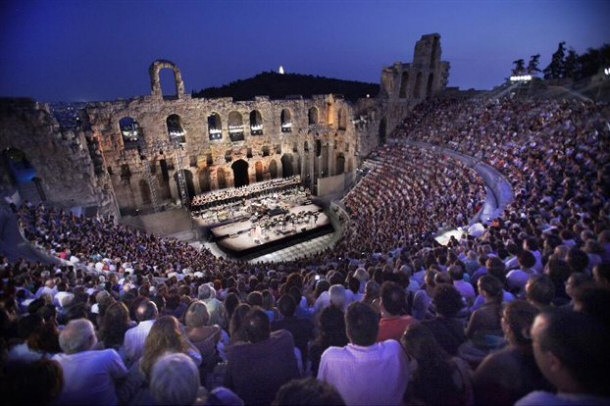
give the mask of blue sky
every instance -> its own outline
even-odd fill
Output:
[[[411,62],[414,44],[422,34],[437,32],[441,35],[442,57],[451,63],[449,85],[464,88],[488,89],[498,84],[509,74],[512,60],[541,53],[541,67],[546,66],[559,41],[564,41],[578,52],[610,42],[610,0],[502,1],[368,1],[327,0],[243,1],[150,1],[82,0],[76,1],[0,0],[0,96],[32,97],[42,101],[75,100],[111,100],[150,93],[148,66],[156,59],[170,59],[181,68],[187,91],[224,84],[284,65],[285,71],[378,83],[382,67],[397,61]]]

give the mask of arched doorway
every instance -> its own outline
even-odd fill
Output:
[[[278,177],[278,169],[277,164],[275,160],[271,160],[270,164],[269,165],[269,170],[271,179],[274,179]]]
[[[264,180],[263,167],[263,165],[261,161],[259,161],[255,163],[256,181],[256,182],[260,182]]]
[[[140,191],[141,195],[143,205],[151,204],[152,201],[150,188],[148,182],[144,179],[140,179],[139,184]]]
[[[199,172],[199,185],[202,193],[207,192],[211,190],[211,176],[209,168],[205,168]]]
[[[217,171],[217,177],[218,189],[222,189],[227,188],[227,184],[225,172],[223,168],[218,168]]]
[[[345,158],[343,154],[339,154],[336,159],[336,174],[338,175],[344,173],[345,163]]]
[[[234,186],[237,187],[244,186],[249,184],[248,169],[248,163],[241,159],[235,162],[231,165],[234,175]]]
[[[293,158],[292,154],[284,154],[281,159],[282,165],[282,175],[284,178],[293,176],[294,172],[293,167]]]
[[[187,199],[190,201],[191,198],[195,196],[195,189],[193,181],[193,177],[192,173],[188,170],[180,170],[182,171],[177,171],[174,175],[174,180],[175,180],[179,191],[181,187],[180,184],[178,177],[179,176],[179,172],[183,174],[186,186]]]
[[[379,134],[378,132],[379,138],[379,143],[380,145],[385,144],[387,133],[386,135],[387,129],[387,118],[383,117],[379,125]]]

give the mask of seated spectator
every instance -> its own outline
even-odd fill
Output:
[[[211,325],[219,325],[223,329],[227,329],[229,317],[226,309],[222,302],[216,298],[216,290],[209,284],[201,284],[198,289],[198,299],[202,301],[206,305],[209,315]]]
[[[57,361],[46,359],[41,359],[30,362],[15,362],[7,366],[0,385],[0,394],[1,398],[5,404],[16,405],[46,405],[56,403],[57,397],[61,392],[63,385],[63,373],[61,367]]]
[[[60,334],[59,341],[63,353],[55,355],[52,359],[58,362],[62,368],[64,384],[60,395],[57,401],[58,404],[73,404],[77,405],[88,404],[111,405],[119,404],[116,389],[116,383],[127,375],[127,369],[117,352],[113,349],[97,350],[92,350],[97,341],[93,325],[88,319],[78,319],[70,321]]]
[[[416,321],[415,319],[406,313],[406,296],[405,291],[397,284],[393,282],[385,281],[381,288],[381,318],[379,322],[379,330],[377,340],[379,342],[391,339],[398,341],[408,326]]]
[[[330,347],[323,354],[320,363],[317,378],[334,386],[341,395],[347,405],[362,404],[400,404],[405,392],[409,378],[409,369],[406,357],[399,343],[393,339],[376,343],[379,326],[379,315],[371,306],[360,302],[353,302],[348,308],[346,314],[346,333],[351,343],[344,347]]]
[[[247,339],[245,331],[245,317],[251,308],[249,304],[243,303],[237,306],[232,315],[229,326],[230,343],[233,344],[244,342],[247,342]]]
[[[124,343],[125,334],[130,326],[129,313],[127,307],[121,302],[113,302],[105,312],[102,321],[99,333],[100,337],[100,343],[102,347],[107,349],[112,348],[119,354],[124,362],[126,361],[126,357]]]
[[[324,351],[331,346],[342,347],[349,343],[346,333],[344,313],[333,305],[322,310],[318,318],[317,334],[309,349],[309,358],[311,365],[310,369],[313,376],[317,374],[321,357]],[[371,280],[366,284],[371,283]]]
[[[476,404],[483,405],[512,405],[517,400],[534,390],[547,390],[550,385],[542,375],[535,362],[529,331],[538,312],[537,308],[523,300],[518,300],[508,304],[503,312],[502,327],[508,345],[504,348],[487,356],[476,370],[473,376],[475,399]]]
[[[523,297],[524,288],[530,276],[537,274],[537,272],[534,268],[536,264],[536,258],[532,252],[524,249],[518,254],[518,263],[519,267],[508,272],[506,276],[507,281],[507,285],[512,293],[513,293],[519,297]]]
[[[527,301],[537,307],[539,311],[543,311],[552,306],[552,302],[555,296],[555,287],[550,278],[546,275],[533,275],[527,282],[525,289],[526,297]]]
[[[201,369],[204,374],[212,372],[215,366],[220,360],[217,351],[217,345],[220,338],[221,330],[218,325],[209,325],[209,316],[207,307],[202,301],[195,301],[190,304],[185,313],[185,321],[186,333],[188,340],[201,352],[202,364]]]
[[[295,406],[302,405],[315,406],[319,405],[338,406],[346,405],[339,393],[333,386],[315,378],[310,377],[291,381],[283,385],[277,393],[272,405],[275,406]]]
[[[606,262],[597,265],[593,268],[593,272],[592,272],[595,283],[600,287],[607,289],[610,289],[610,262]]]
[[[296,347],[300,350],[302,359],[304,361],[309,359],[308,348],[308,343],[313,337],[313,331],[314,327],[312,322],[307,319],[302,319],[295,316],[297,305],[291,295],[283,295],[278,302],[280,314],[282,315],[282,319],[271,323],[271,330],[274,331],[284,329],[288,331],[292,334]]]
[[[591,316],[581,313],[560,309],[553,309],[544,312],[536,317],[531,332],[536,363],[549,382],[556,388],[557,392],[541,391],[534,391],[517,401],[514,405],[521,406],[548,404],[557,405],[610,404],[610,384],[609,375],[605,372],[610,364],[610,354],[607,350],[607,344],[610,340],[610,334],[607,327]]]
[[[144,349],[144,345],[147,337],[158,316],[158,312],[156,304],[149,300],[145,300],[140,303],[136,309],[136,320],[138,321],[138,325],[126,331],[125,334],[124,346],[126,359],[128,360],[128,365],[132,365],[134,363],[142,356]]]
[[[452,280],[454,286],[460,294],[466,301],[469,306],[474,302],[475,296],[475,292],[474,288],[471,283],[464,280],[464,267],[460,265],[451,265],[448,270],[448,273]]]
[[[459,346],[467,340],[464,331],[464,321],[457,317],[464,306],[462,297],[455,287],[448,285],[438,286],[433,300],[436,310],[436,317],[432,319],[422,321],[422,324],[426,326],[431,331],[438,343],[450,356],[457,356]]]
[[[18,333],[20,338],[23,342],[15,345],[8,351],[8,361],[13,362],[33,362],[49,356],[42,348],[43,320],[38,314],[28,314],[19,319],[18,324]]]
[[[299,376],[297,361],[294,354],[294,342],[290,333],[285,330],[279,330],[271,333],[269,319],[263,310],[259,308],[253,308],[247,314],[244,321],[247,342],[239,345],[233,345],[227,349],[228,366],[225,381],[225,386],[233,391],[244,400],[245,404],[270,404],[278,390],[282,385]]]
[[[402,337],[401,342],[408,355],[415,361],[411,366],[415,369],[411,372],[412,378],[404,397],[405,404],[452,405],[466,405],[472,402],[472,394],[471,371],[464,361],[458,358],[452,358],[441,348],[428,328],[422,323],[409,326]]]
[[[160,357],[154,364],[152,368],[150,382],[150,391],[153,398],[158,405],[192,405],[196,402],[200,404],[204,401],[207,392],[204,387],[200,386],[200,377],[198,368],[192,360],[187,356],[181,353],[170,353]]]

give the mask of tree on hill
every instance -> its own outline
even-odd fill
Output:
[[[525,71],[524,61],[523,59],[520,59],[513,61],[514,67],[512,71],[512,74],[515,75],[522,75]]]
[[[574,79],[576,75],[579,70],[579,62],[577,53],[575,52],[573,48],[570,48],[564,62],[564,77]]]
[[[557,51],[553,53],[551,62],[544,70],[544,79],[560,79],[564,77],[565,73],[565,40],[559,43]]]
[[[536,54],[531,56],[529,62],[528,61],[527,72],[529,74],[535,74],[536,72],[540,72],[539,66],[539,62],[540,54]]]

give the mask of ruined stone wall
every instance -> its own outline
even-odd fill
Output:
[[[361,141],[363,155],[367,154],[377,145],[385,140],[405,117],[414,106],[429,98],[437,96],[444,91],[447,85],[449,70],[449,63],[441,60],[440,34],[429,34],[422,36],[415,46],[413,59],[411,63],[396,62],[391,66],[383,68],[381,75],[380,94],[373,106],[369,106],[367,101],[360,101],[356,109],[356,117],[365,117],[358,121],[358,136]]]
[[[82,129],[72,130],[62,129],[50,112],[48,106],[29,99],[0,99],[0,151],[13,148],[21,151],[36,171],[36,180],[46,200],[67,208],[77,206],[96,206],[100,214],[116,214],[113,189],[106,174],[96,174],[93,159],[95,152],[90,150],[86,132]],[[8,174],[8,168],[3,165],[0,188],[8,191],[23,188],[24,184],[16,184],[14,179]]]
[[[230,98],[198,99],[182,94],[177,98],[165,98],[158,91],[158,80],[151,78],[152,95],[132,99],[92,104],[87,107],[86,112],[93,136],[99,141],[106,171],[110,176],[120,208],[132,209],[150,206],[155,192],[158,203],[180,200],[178,172],[185,174],[187,194],[192,195],[215,189],[234,186],[234,165],[247,165],[247,175],[250,183],[291,174],[300,174],[307,186],[314,187],[317,177],[332,176],[341,171],[355,170],[358,164],[356,157],[356,132],[352,121],[353,113],[351,105],[343,99],[332,95],[316,96],[310,99],[271,100],[267,97],[258,97],[250,101],[234,101]],[[130,141],[121,128],[120,121],[127,116],[137,122],[138,141]],[[242,124],[243,138],[232,138]],[[214,127],[207,119],[215,115],[219,120]],[[252,111],[256,117],[255,122],[250,120]],[[147,173],[147,165],[150,165],[150,181]],[[319,147],[316,155],[316,144],[319,140]],[[282,110],[285,118],[282,124]],[[173,124],[168,125],[168,117]]]

